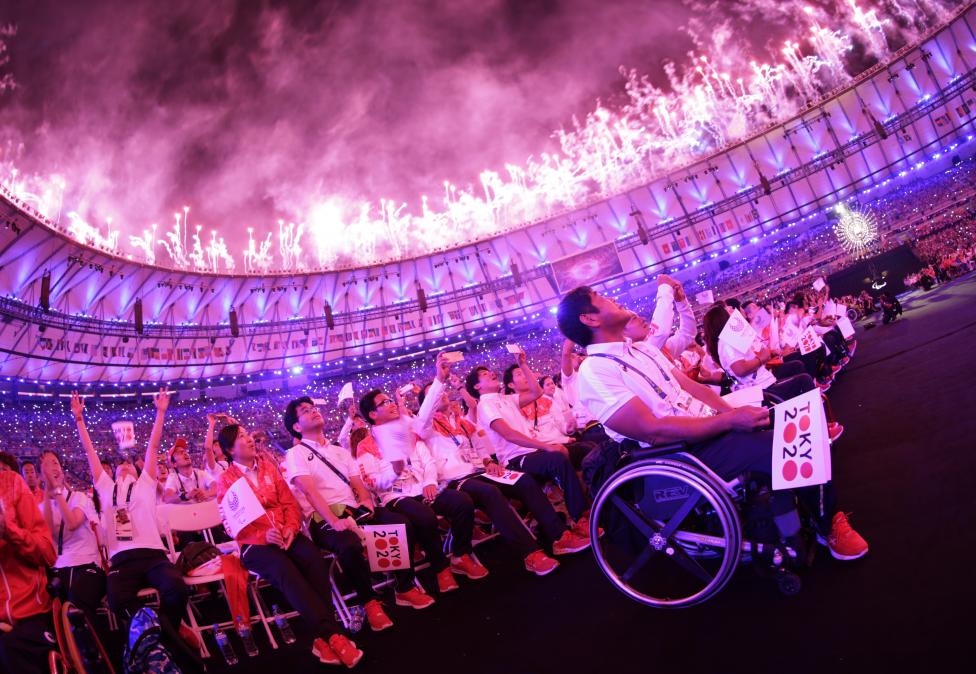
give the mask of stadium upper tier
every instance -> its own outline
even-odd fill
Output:
[[[258,276],[197,273],[143,264],[82,245],[7,194],[0,195],[0,376],[45,381],[164,381],[272,371],[381,354],[390,357],[414,349],[469,340],[500,325],[546,318],[561,292],[583,283],[605,287],[631,286],[666,271],[690,279],[752,254],[794,225],[793,233],[824,221],[826,209],[841,200],[873,198],[899,186],[901,178],[928,173],[971,154],[976,95],[976,9],[971,4],[950,23],[859,76],[853,83],[810,106],[804,113],[643,186],[478,243],[368,268]]]

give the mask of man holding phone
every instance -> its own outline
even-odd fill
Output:
[[[462,542],[471,540],[474,523],[474,504],[469,495],[456,491],[439,491],[437,466],[426,443],[416,441],[425,428],[431,425],[437,405],[437,398],[424,398],[417,417],[404,417],[396,404],[380,390],[371,390],[360,400],[360,412],[372,427],[377,453],[359,451],[358,459],[383,504],[410,520],[432,568],[436,572],[439,592],[446,592],[459,588],[452,574],[457,573],[473,579],[483,579],[489,572],[469,554],[469,550],[454,548],[449,562],[444,554],[436,515],[443,515],[451,525],[452,540]],[[437,356],[438,367],[448,367],[445,353]],[[401,435],[407,438],[401,445]]]
[[[308,396],[290,401],[284,413],[285,428],[298,443],[287,451],[283,467],[286,479],[304,497],[311,509],[312,521],[309,526],[314,541],[318,546],[335,554],[343,570],[365,607],[368,622],[375,632],[392,626],[392,622],[383,609],[372,586],[371,574],[365,555],[359,523],[406,525],[408,541],[407,549],[412,549],[413,534],[410,522],[404,517],[384,508],[376,506],[370,493],[360,476],[358,465],[346,450],[328,441],[324,434],[324,420],[320,411]],[[434,599],[415,586],[412,567],[394,574],[397,604],[422,610],[434,603]]]

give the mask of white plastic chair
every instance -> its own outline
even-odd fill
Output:
[[[209,500],[198,503],[186,504],[162,504],[158,507],[157,512],[171,561],[176,562],[178,554],[175,550],[174,532],[200,532],[208,543],[215,544],[210,529],[223,524],[216,500]],[[253,582],[248,584],[249,593],[254,603],[257,614],[247,616],[248,623],[259,621],[263,625],[271,647],[277,650],[278,646],[270,627],[271,619],[266,615]],[[217,583],[226,597],[223,573],[217,573],[200,576],[183,576],[184,581],[188,587]],[[200,627],[197,622],[192,601],[187,605],[188,623],[201,642],[201,656],[205,658],[211,657],[201,634],[212,626]],[[229,620],[218,623],[219,628],[224,629],[237,626],[232,615]],[[225,546],[218,546],[225,555],[229,547]],[[233,552],[237,550],[236,544],[232,544]]]

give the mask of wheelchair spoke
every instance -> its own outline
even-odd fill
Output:
[[[611,494],[610,500],[627,518],[639,531],[642,535],[649,538],[660,531],[660,527],[656,525],[645,517],[643,513],[639,512],[634,505],[628,503],[615,494]]]
[[[624,582],[630,582],[631,578],[642,568],[644,567],[657,552],[653,546],[647,545],[633,562],[621,576]]]
[[[698,504],[702,497],[701,493],[696,491],[694,497],[689,496],[686,500],[668,522],[661,532],[661,535],[667,538],[671,537],[688,515]]]
[[[680,546],[672,543],[674,552],[671,558],[679,565],[706,583],[710,582],[714,576],[707,571],[696,561]]]

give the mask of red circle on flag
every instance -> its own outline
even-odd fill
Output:
[[[799,427],[801,431],[807,431],[810,426],[810,416],[803,416],[799,422]]]
[[[387,541],[383,539],[377,539],[374,541],[374,545],[377,550],[385,550],[387,546]]]
[[[809,462],[804,462],[800,469],[800,473],[803,478],[810,478],[813,473],[813,465]]]
[[[391,546],[395,546],[399,545],[398,537],[393,537],[389,538],[389,543]]]
[[[381,558],[377,560],[377,564],[382,568],[387,568],[390,564],[390,563],[389,559],[385,558]]]
[[[395,559],[392,563],[394,567],[399,567],[401,566],[401,562],[399,559]]]
[[[787,481],[791,481],[795,479],[797,474],[797,467],[794,461],[789,460],[784,463],[782,470],[783,477]]]
[[[786,425],[783,432],[783,438],[786,443],[792,443],[796,439],[797,433],[797,429],[795,425],[791,422]]]

